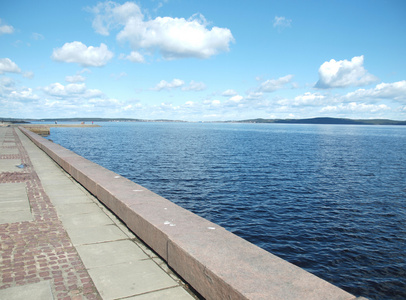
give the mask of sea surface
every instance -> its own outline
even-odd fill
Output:
[[[52,128],[49,139],[145,187],[187,209],[222,226],[241,237],[294,264],[356,295],[376,299],[406,299],[406,126],[400,126],[262,124],[179,123],[100,123],[100,128]]]

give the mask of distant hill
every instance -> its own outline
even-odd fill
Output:
[[[216,123],[272,123],[295,124],[325,124],[348,125],[406,125],[406,121],[400,121],[385,119],[355,119],[341,118],[319,117],[314,118],[300,119],[265,119],[261,118],[235,121],[215,122]],[[58,118],[36,119],[24,119],[2,118],[0,116],[0,121],[15,123],[44,122],[56,122],[54,121],[63,122],[109,122],[187,122],[180,120],[170,120],[166,119],[152,120],[125,118]]]
[[[320,117],[315,118],[301,119],[260,119],[262,118],[237,121],[235,122],[246,123],[275,123],[296,124],[321,124],[354,125],[406,125],[406,121],[399,121],[384,119],[354,119],[340,118]]]
[[[50,118],[46,119],[41,119],[36,121],[52,122],[56,121],[63,122],[93,122],[91,121],[98,122],[184,122],[186,121],[176,120],[165,120],[167,119],[153,120],[135,119],[129,118]]]

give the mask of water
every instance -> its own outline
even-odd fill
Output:
[[[81,155],[138,183],[185,208],[224,227],[247,240],[358,296],[363,296],[373,299],[406,299],[406,127],[378,126],[255,124],[140,123],[102,123],[100,128],[52,128],[50,139]]]

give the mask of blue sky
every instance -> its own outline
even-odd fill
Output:
[[[178,119],[192,121],[235,120],[254,118],[305,118],[323,116],[353,118],[383,118],[406,120],[406,1],[350,0],[310,1],[202,1],[164,0],[127,2],[123,1],[0,1],[0,117],[31,118],[97,117],[155,119]]]

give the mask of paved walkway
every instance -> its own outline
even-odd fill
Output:
[[[174,299],[178,300],[196,299],[178,277],[170,271],[166,264],[133,235],[120,221],[31,142],[15,127],[0,127],[0,299],[124,299]]]

